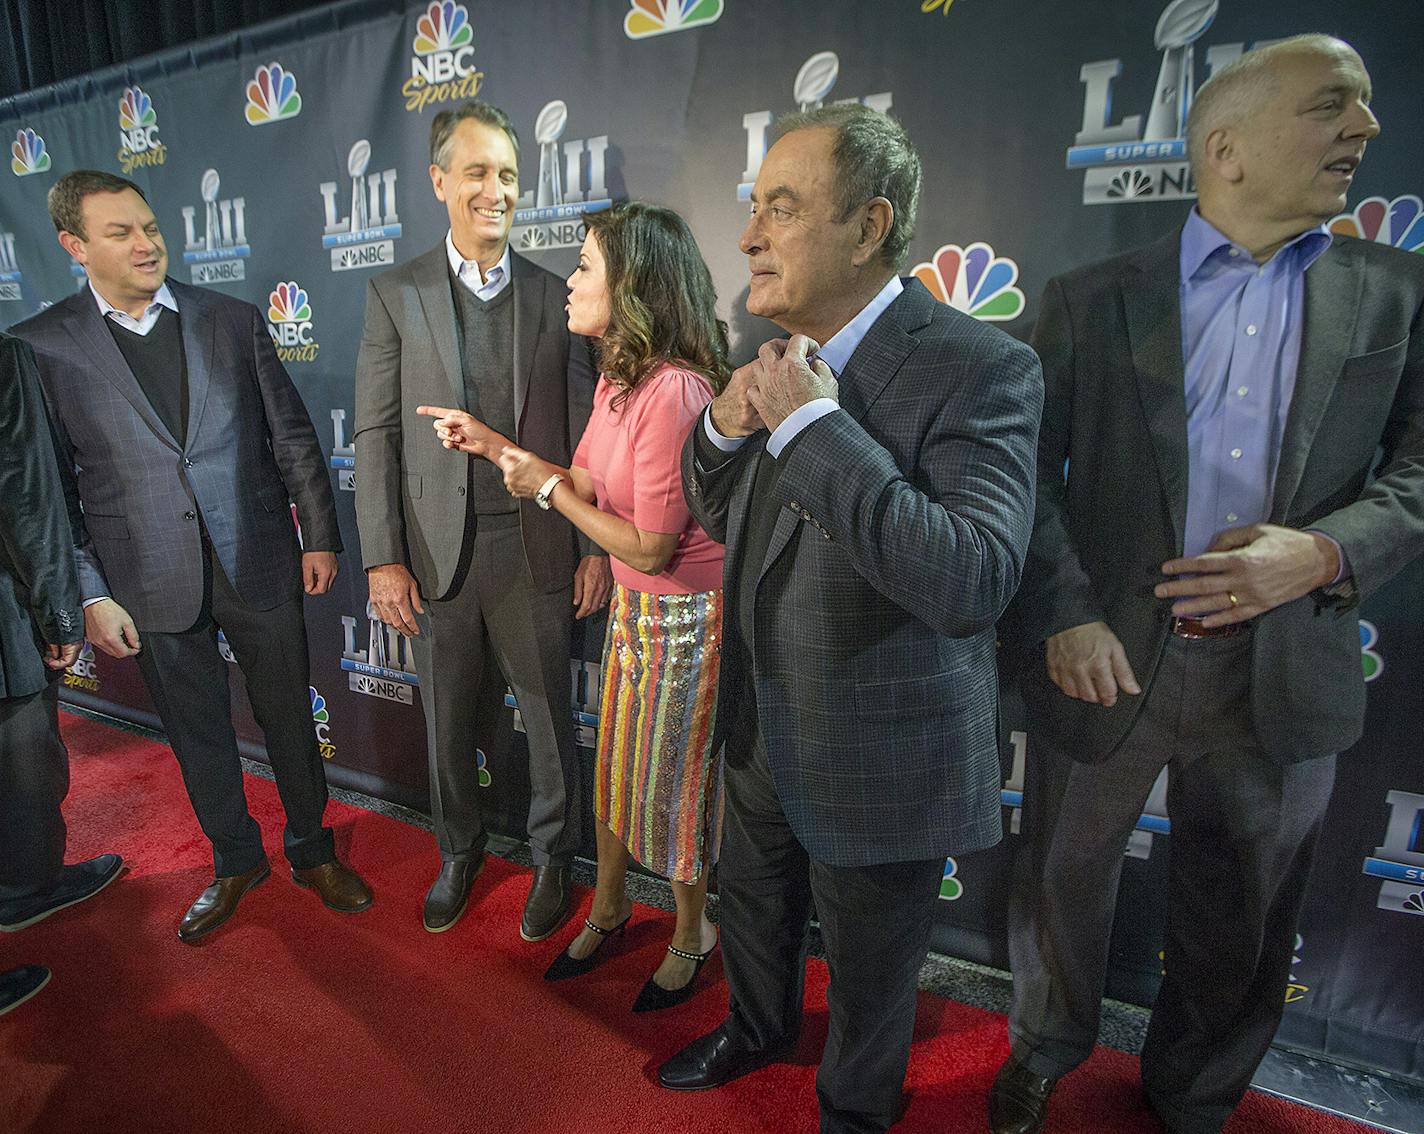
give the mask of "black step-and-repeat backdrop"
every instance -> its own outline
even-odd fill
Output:
[[[715,276],[739,357],[749,356],[772,328],[744,314],[746,266],[737,246],[750,188],[778,115],[832,101],[857,100],[898,115],[924,153],[926,178],[912,270],[943,301],[1024,337],[1049,276],[1164,234],[1180,223],[1194,194],[1184,155],[1182,115],[1193,90],[1217,68],[1257,45],[1306,30],[1336,33],[1356,44],[1372,71],[1383,134],[1373,145],[1336,230],[1424,252],[1424,82],[1417,67],[1424,41],[1416,0],[1170,0],[1062,4],[1059,0],[473,0],[415,5],[361,0],[0,103],[0,135],[12,140],[9,178],[0,173],[0,319],[7,326],[84,283],[54,240],[43,197],[58,175],[81,165],[123,172],[146,187],[167,240],[172,274],[257,303],[327,449],[348,548],[334,592],[308,603],[313,719],[334,782],[425,808],[424,728],[416,676],[404,642],[368,617],[354,521],[353,376],[367,279],[441,241],[447,220],[428,183],[427,128],[437,110],[477,94],[506,108],[522,135],[525,189],[511,235],[516,249],[561,274],[573,267],[586,213],[631,197],[669,204],[687,215]],[[1361,660],[1370,690],[1367,735],[1340,763],[1339,781],[1290,978],[1283,1042],[1424,1078],[1424,766],[1417,747],[1424,622],[1409,603],[1424,579],[1417,565],[1361,611]],[[1005,733],[1004,844],[946,865],[937,948],[1004,966],[1003,922],[1028,737],[1015,726]],[[1161,784],[1128,849],[1110,992],[1139,1002],[1151,997],[1157,978],[1169,830]],[[501,689],[488,689],[484,727],[469,741],[495,826],[519,834],[527,789],[517,711]],[[86,651],[66,680],[72,701],[155,724],[136,669]],[[592,621],[571,665],[580,744],[591,760],[603,624]],[[260,754],[260,734],[234,681],[243,742]]]

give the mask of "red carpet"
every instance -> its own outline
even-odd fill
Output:
[[[813,961],[807,980],[807,1022],[795,1063],[771,1067],[717,1091],[676,1095],[655,1086],[656,1064],[723,1017],[726,990],[715,962],[703,973],[704,991],[671,1013],[637,1017],[627,1010],[670,932],[670,915],[640,908],[616,955],[584,980],[547,986],[541,972],[572,931],[540,945],[523,944],[516,931],[528,873],[491,857],[464,920],[446,935],[427,935],[419,924],[420,902],[437,861],[431,836],[384,817],[333,803],[329,812],[341,854],[374,885],[377,904],[360,916],[335,915],[290,882],[280,855],[280,811],[273,784],[249,777],[250,804],[267,838],[274,876],[247,897],[233,921],[195,948],[176,941],[176,920],[210,877],[210,859],[168,749],[93,722],[65,716],[74,779],[67,807],[71,860],[116,850],[128,861],[127,872],[105,893],[28,930],[0,936],[0,969],[24,962],[45,962],[56,974],[43,994],[0,1020],[0,1132],[22,1132],[381,1132],[513,1131],[539,1134],[781,1132],[815,1130],[814,1068],[826,1032],[825,968]],[[936,998],[922,997],[907,1087],[911,1099],[900,1131],[987,1131],[984,1096],[1007,1045],[1002,1017]],[[1104,1048],[1056,1094],[1049,1131],[1110,1134],[1161,1129],[1140,1103],[1134,1058]],[[1229,1134],[1359,1134],[1365,1127],[1253,1094],[1228,1128]]]

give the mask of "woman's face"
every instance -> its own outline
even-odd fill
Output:
[[[584,240],[577,265],[568,280],[569,298],[566,307],[568,330],[573,333],[593,337],[601,337],[607,330],[611,317],[610,297],[607,282],[605,260],[594,232],[589,232]]]

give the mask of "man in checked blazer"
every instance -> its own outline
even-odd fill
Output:
[[[138,185],[106,172],[79,169],[60,178],[49,193],[49,209],[62,246],[87,272],[88,285],[12,330],[32,346],[64,458],[73,465],[84,512],[81,540],[75,551],[88,639],[113,657],[135,656],[178,761],[197,817],[213,848],[215,877],[179,922],[179,938],[195,942],[231,917],[241,897],[270,874],[259,828],[247,811],[241,766],[230,716],[227,666],[218,650],[217,631],[222,629],[243,673],[254,714],[261,725],[287,817],[284,846],[294,882],[315,890],[328,907],[354,913],[372,902],[365,882],[336,859],[331,830],[322,823],[328,788],[311,718],[303,593],[325,593],[335,576],[340,540],[328,472],[306,409],[278,359],[260,313],[252,305],[165,278],[168,256],[155,218]],[[289,501],[295,504],[305,546],[299,546]]]
[[[583,803],[572,727],[571,622],[605,606],[612,585],[607,560],[554,511],[509,496],[497,466],[479,459],[451,460],[419,406],[458,406],[549,459],[567,464],[591,412],[594,378],[585,341],[566,332],[564,282],[509,250],[508,240],[519,190],[519,141],[509,118],[496,107],[474,100],[437,115],[432,122],[430,176],[451,223],[446,239],[431,251],[370,281],[356,381],[357,519],[371,602],[376,616],[410,638],[426,717],[432,815],[442,863],[423,905],[424,928],[444,932],[460,918],[484,859],[486,836],[481,820],[474,738],[478,690],[498,670],[515,694],[528,743],[531,793],[528,829],[535,870],[519,929],[525,941],[539,941],[553,933],[571,909],[570,866],[579,842]]]
[[[814,901],[830,967],[831,1028],[817,1080],[822,1131],[885,1130],[898,1118],[918,984],[946,856],[990,846],[1001,834],[994,624],[1017,587],[1029,537],[1033,504],[1033,447],[1042,398],[1040,368],[1031,350],[1004,334],[935,302],[919,283],[896,278],[912,232],[920,184],[919,158],[898,123],[863,106],[849,104],[787,117],[760,169],[742,242],[752,276],[747,310],[773,319],[792,336],[765,344],[694,427],[683,453],[684,488],[696,519],[728,548],[720,729],[726,740],[726,816],[718,885],[730,1008],[726,1021],[661,1066],[662,1085],[687,1090],[716,1086],[785,1054],[798,1034],[808,918]]]
[[[1034,538],[1016,606],[1034,652],[1024,684],[1030,720],[1024,851],[1009,921],[1016,998],[1010,1018],[1011,1054],[990,1096],[993,1128],[1002,1134],[1039,1130],[1054,1083],[1088,1055],[1096,1038],[1118,879],[1127,839],[1162,768],[1168,768],[1170,873],[1164,971],[1141,1061],[1148,1101],[1172,1132],[1219,1131],[1247,1087],[1281,1017],[1296,928],[1314,845],[1332,788],[1335,756],[1360,738],[1365,707],[1356,604],[1424,550],[1424,257],[1327,233],[1321,224],[1340,211],[1367,142],[1378,133],[1367,70],[1353,49],[1321,35],[1258,49],[1217,74],[1198,94],[1187,129],[1200,200],[1182,230],[1157,243],[1050,281],[1033,341],[1044,361],[1046,389]]]

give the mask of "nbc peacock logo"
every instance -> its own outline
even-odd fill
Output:
[[[63,683],[67,688],[76,689],[91,693],[98,693],[100,689],[100,680],[95,661],[94,647],[85,639],[75,663],[64,671]]]
[[[31,128],[25,127],[17,131],[16,138],[12,145],[12,171],[16,177],[45,172],[51,168],[51,157],[47,151],[44,138]]]
[[[1385,668],[1385,660],[1376,648],[1379,643],[1379,630],[1373,623],[1366,620],[1359,620],[1359,627],[1363,674],[1366,683],[1372,682],[1381,676]]]
[[[269,295],[268,328],[280,360],[283,364],[316,361],[320,347],[312,336],[313,323],[312,309],[306,291],[293,281],[280,282]]]
[[[684,30],[717,22],[723,11],[723,0],[631,0],[631,6],[624,18],[624,33],[631,39],[640,39]]]
[[[245,86],[246,102],[244,114],[247,123],[252,126],[268,124],[296,117],[302,109],[302,97],[297,88],[297,77],[276,61],[258,67],[253,77]]]
[[[486,788],[491,786],[493,781],[488,766],[488,761],[485,753],[482,749],[476,748],[476,760],[478,781],[479,787]]]
[[[336,747],[329,737],[330,715],[325,699],[314,686],[309,686],[313,724],[322,758],[328,760],[332,759],[336,752]]]
[[[1389,245],[1403,250],[1424,254],[1424,203],[1418,195],[1400,195],[1389,201],[1382,197],[1371,197],[1359,203],[1352,213],[1341,214],[1328,223],[1329,232]]]
[[[958,900],[964,894],[964,887],[961,881],[957,878],[958,868],[956,860],[951,856],[945,862],[939,894],[940,899],[948,901]]]
[[[930,260],[916,265],[911,272],[940,302],[983,321],[1005,321],[1017,318],[1025,309],[1025,297],[1016,283],[1019,272],[1017,264],[1011,259],[997,256],[991,246],[983,242],[976,242],[964,248],[952,243],[940,247]]]
[[[120,146],[117,155],[122,172],[127,175],[136,168],[163,165],[166,160],[166,147],[159,138],[156,111],[149,95],[136,85],[125,90],[118,103]]]
[[[474,33],[466,7],[451,0],[434,0],[417,17],[410,76],[401,87],[407,111],[423,112],[428,105],[475,97],[483,84],[485,73],[474,64]]]

